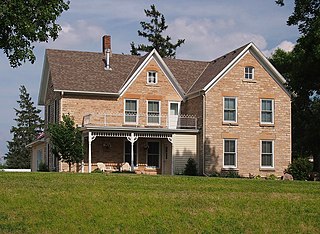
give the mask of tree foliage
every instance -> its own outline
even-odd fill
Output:
[[[22,65],[22,62],[28,60],[33,64],[36,58],[33,52],[34,47],[31,43],[38,42],[47,42],[50,37],[54,40],[58,37],[58,33],[61,29],[60,25],[55,23],[56,19],[60,16],[62,12],[69,9],[69,1],[57,0],[44,1],[42,0],[32,0],[28,1],[16,0],[2,0],[0,3],[0,49],[2,49],[8,58],[12,67],[16,67]]]
[[[297,26],[301,35],[296,44],[292,52],[286,52],[278,50],[273,54],[270,60],[275,66],[286,78],[289,89],[295,93],[292,103],[292,120],[293,158],[304,156],[313,156],[314,160],[314,171],[320,171],[320,146],[319,142],[320,136],[319,116],[320,112],[320,102],[319,98],[320,92],[320,71],[319,67],[320,61],[320,0],[295,0],[295,5],[293,13],[288,19],[287,24],[290,26]],[[284,0],[277,0],[276,3],[282,6],[286,3]]]
[[[179,47],[184,43],[185,39],[178,39],[177,43],[173,44],[170,36],[163,36],[164,32],[169,27],[166,24],[164,15],[156,9],[155,5],[151,5],[151,10],[144,10],[146,16],[151,18],[149,22],[140,22],[141,28],[142,26],[142,31],[138,30],[138,35],[147,39],[151,44],[151,45],[138,44],[136,47],[134,42],[131,43],[131,49],[130,51],[132,55],[140,55],[139,51],[140,52],[150,52],[154,49],[157,50],[161,57],[175,58],[176,52],[177,47]]]
[[[15,109],[16,113],[16,118],[14,119],[18,125],[12,127],[10,131],[13,135],[12,141],[7,141],[8,152],[6,156],[7,161],[6,161],[8,168],[30,168],[30,162],[31,158],[30,149],[25,147],[37,138],[36,137],[42,132],[43,125],[43,121],[39,115],[41,110],[35,108],[30,96],[25,87],[26,86],[21,86],[19,90],[20,90],[20,100],[17,101],[19,105],[19,109]]]
[[[83,159],[84,153],[81,133],[79,129],[75,127],[75,123],[73,119],[72,119],[70,115],[63,115],[62,118],[63,119],[60,123],[56,124],[49,124],[48,129],[49,134],[52,147],[52,152],[56,158],[57,158],[69,164],[69,171],[71,171],[71,165],[74,163],[79,163]]]

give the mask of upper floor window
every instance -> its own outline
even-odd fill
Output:
[[[237,101],[236,97],[224,97],[224,114],[223,121],[226,122],[237,122]]]
[[[148,101],[148,116],[147,118],[148,124],[160,124],[160,102],[158,101]]]
[[[236,164],[237,158],[237,143],[235,139],[224,139],[224,143],[223,145],[224,149],[223,154],[223,167],[228,168],[236,168],[237,166],[237,162]]]
[[[51,123],[51,105],[47,105],[47,109],[46,107],[47,111],[47,123]]]
[[[274,148],[273,143],[275,143],[271,140],[264,140],[266,141],[261,141],[261,167],[273,168],[274,166]]]
[[[137,123],[137,119],[138,105],[138,101],[136,100],[125,100],[125,123]]]
[[[269,124],[273,124],[274,122],[274,103],[273,99],[261,99],[261,115],[260,119],[261,123]]]
[[[157,72],[155,71],[148,71],[147,76],[147,84],[157,84],[158,80],[157,82]]]
[[[250,66],[246,67],[245,66],[244,78],[247,79],[251,80],[254,79],[254,67]]]
[[[54,103],[54,106],[53,111],[54,111],[53,115],[54,119],[54,123],[58,123],[59,121],[59,100],[55,99],[53,105]]]

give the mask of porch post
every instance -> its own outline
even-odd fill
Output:
[[[134,171],[134,142],[138,140],[138,136],[135,136],[134,133],[131,133],[131,136],[127,136],[127,140],[131,143],[131,171]]]
[[[96,136],[94,136],[93,137],[92,132],[89,131],[88,136],[88,144],[89,142],[88,149],[88,173],[91,173],[92,169],[91,160],[92,156],[92,152],[90,151],[92,151],[91,147],[92,149],[91,144],[94,139],[95,141]]]

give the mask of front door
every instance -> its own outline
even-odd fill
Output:
[[[169,102],[169,128],[172,129],[176,129],[178,125],[179,109],[179,102]]]

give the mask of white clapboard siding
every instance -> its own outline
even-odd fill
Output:
[[[174,174],[180,174],[184,171],[187,161],[190,157],[195,159],[197,162],[196,155],[197,155],[196,150],[196,135],[190,135],[174,134],[173,137],[173,145],[172,143],[173,150],[172,148],[173,156],[173,164]]]

